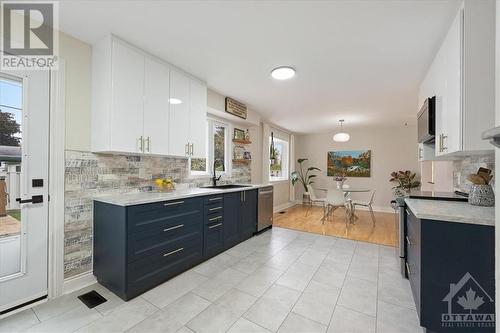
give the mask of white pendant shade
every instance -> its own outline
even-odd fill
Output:
[[[349,141],[350,137],[351,136],[347,133],[340,132],[342,133],[338,133],[333,136],[333,140],[337,142],[345,142]]]
[[[343,128],[343,124],[344,120],[343,119],[339,120],[339,121],[341,125],[341,132],[337,133],[333,136],[333,140],[336,142],[345,142],[349,141],[350,137],[350,136],[348,133],[342,132]]]

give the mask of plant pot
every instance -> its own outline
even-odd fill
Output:
[[[495,198],[493,190],[490,185],[477,185],[473,184],[470,189],[468,201],[471,205],[491,207],[495,205]]]
[[[306,193],[303,193],[303,203],[304,205],[308,205],[311,203],[310,194],[308,192],[304,192]]]

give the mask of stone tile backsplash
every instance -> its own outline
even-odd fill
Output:
[[[464,157],[464,159],[453,162],[454,171],[453,174],[453,180],[454,188],[461,191],[468,193],[470,190],[471,182],[466,179],[469,174],[476,174],[480,167],[484,167],[493,170],[495,169],[495,159],[494,152],[490,154]],[[494,187],[495,177],[490,184]]]
[[[189,178],[188,159],[183,158],[147,156],[111,155],[67,150],[65,158],[65,228],[64,253],[64,277],[68,278],[92,270],[92,247],[93,225],[92,198],[97,196],[126,193],[147,190],[154,186],[153,179],[158,178],[171,177],[176,183],[198,186],[210,183],[210,177],[203,177]],[[234,165],[230,176],[222,179],[228,183],[251,183],[251,170],[249,165]]]

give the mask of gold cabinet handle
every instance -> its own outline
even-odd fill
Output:
[[[190,145],[190,154],[191,156],[194,155],[194,145],[192,142]]]
[[[182,204],[185,202],[183,201],[179,201],[175,202],[169,202],[164,204],[164,206],[169,206]]]
[[[143,141],[143,136],[140,136],[140,138],[138,138],[138,150],[141,152],[143,152],[144,148]]]
[[[173,230],[184,227],[184,224],[180,224],[169,228],[164,229],[163,231],[165,232]]]
[[[150,150],[150,137],[148,136],[145,141],[146,141],[146,146],[145,144],[146,149],[145,147],[146,152],[148,152],[149,154]]]
[[[185,147],[185,155],[189,155],[189,144],[186,144]]]
[[[223,208],[222,206],[217,206],[219,207],[210,208],[209,211],[214,211],[219,210]]]
[[[444,143],[444,139],[448,138],[449,137],[443,134],[442,137],[442,150],[443,152],[448,149],[445,145]]]
[[[209,220],[210,222],[215,221],[222,219],[222,216],[218,216],[216,217],[210,218]]]
[[[163,257],[166,257],[182,251],[185,249],[182,247],[180,248],[175,250],[167,253],[163,254]]]
[[[222,223],[218,223],[218,224],[211,226],[209,226],[209,230],[210,229],[216,228],[222,226]]]

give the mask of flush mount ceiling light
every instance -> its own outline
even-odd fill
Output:
[[[339,133],[337,133],[333,136],[333,140],[337,142],[345,142],[349,141],[350,137],[350,135],[349,134],[342,131],[343,129],[343,124],[344,120],[342,119],[340,120],[339,120],[341,127],[341,129]]]
[[[168,100],[170,104],[177,105],[175,104],[180,104],[183,102],[179,99],[175,98],[169,98],[169,100]]]
[[[292,78],[295,74],[295,69],[291,67],[287,66],[282,66],[275,68],[271,71],[271,75],[274,79],[279,80],[286,80]]]

